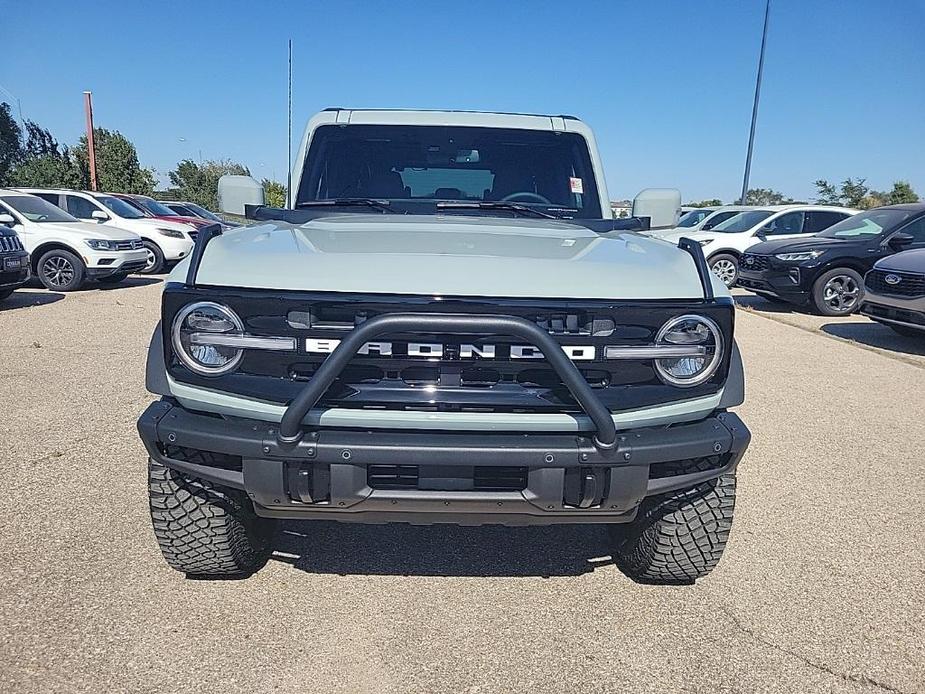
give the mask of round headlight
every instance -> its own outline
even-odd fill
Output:
[[[197,302],[184,307],[175,317],[172,328],[172,342],[174,350],[183,364],[196,373],[207,376],[224,374],[234,369],[242,358],[243,350],[239,348],[223,345],[219,336],[224,335],[231,336],[243,334],[243,325],[239,317],[228,307],[212,302]]]
[[[684,315],[673,318],[664,324],[657,334],[656,341],[657,345],[665,347],[690,347],[690,355],[656,359],[655,366],[660,378],[668,384],[680,387],[691,387],[705,382],[715,373],[721,362],[723,351],[723,341],[722,334],[716,323],[706,317],[695,315]]]

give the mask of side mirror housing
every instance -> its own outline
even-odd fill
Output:
[[[218,207],[223,212],[241,216],[245,216],[245,205],[265,205],[265,192],[261,184],[250,176],[236,175],[224,175],[218,181]]]
[[[98,222],[103,222],[111,218],[104,212],[100,210],[95,210],[91,212],[91,218],[100,221]]]
[[[16,222],[13,216],[7,213],[0,213],[0,224],[12,226],[17,223]]]
[[[914,237],[906,233],[895,233],[887,242],[890,248],[897,251],[901,250],[915,241]]]
[[[649,229],[672,228],[676,226],[680,216],[681,206],[681,193],[676,189],[664,189],[653,188],[642,190],[633,200],[632,217],[649,217]]]

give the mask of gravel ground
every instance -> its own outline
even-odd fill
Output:
[[[633,584],[611,564],[604,529],[592,527],[518,529],[290,524],[284,527],[274,561],[246,581],[197,582],[166,568],[153,541],[146,505],[145,456],[133,423],[151,398],[143,389],[144,352],[158,313],[159,283],[137,279],[128,288],[94,289],[65,296],[30,290],[18,292],[0,315],[0,519],[0,680],[5,691],[226,691],[323,690],[329,692],[918,692],[925,691],[925,525],[923,476],[925,365],[907,342],[901,351],[843,341],[798,316],[767,314],[758,305],[738,313],[738,336],[748,372],[748,402],[739,410],[755,436],[740,471],[739,502],[730,546],[717,571],[695,586],[668,588]]]

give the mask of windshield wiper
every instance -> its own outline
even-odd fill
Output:
[[[368,198],[333,198],[335,199],[306,201],[295,204],[297,209],[316,207],[362,206],[371,207],[386,212],[398,215],[398,211],[390,207],[390,202],[386,200],[379,200]]]
[[[519,204],[510,202],[496,201],[475,201],[469,202],[442,201],[436,203],[437,209],[471,209],[500,210],[511,211],[526,216],[554,219],[560,219],[558,216]]]

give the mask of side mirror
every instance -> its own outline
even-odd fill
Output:
[[[101,223],[105,221],[110,219],[110,216],[104,212],[100,210],[93,210],[91,213],[91,218],[96,220]]]
[[[676,226],[680,216],[681,200],[681,193],[676,189],[661,189],[654,188],[642,190],[633,200],[632,217],[649,217],[649,229],[672,228]]]
[[[896,233],[889,239],[887,243],[890,248],[894,250],[899,251],[910,245],[915,241],[914,237],[906,233]]]
[[[12,226],[17,223],[13,216],[7,213],[0,213],[0,224]]]
[[[241,216],[245,216],[245,205],[265,205],[265,192],[261,184],[250,176],[236,175],[225,175],[219,179],[217,195],[219,209],[223,212]]]

